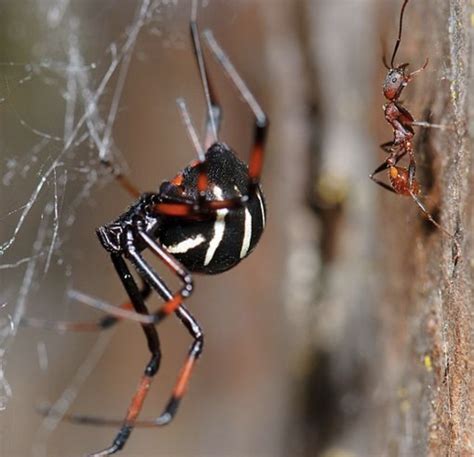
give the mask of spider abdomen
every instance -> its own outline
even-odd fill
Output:
[[[251,193],[247,202],[242,207],[218,209],[212,218],[200,220],[172,218],[168,221],[164,220],[157,235],[161,243],[190,271],[211,274],[223,272],[233,267],[249,254],[257,244],[265,226],[265,204],[263,194],[259,186],[255,192]],[[221,200],[240,197],[248,191],[248,169],[225,144],[216,143],[206,153],[208,180],[208,188],[206,199]],[[191,198],[197,198],[197,186],[198,170],[196,166],[190,166],[183,170],[180,187],[184,195]]]
[[[214,218],[203,220],[184,220],[179,222],[175,220],[169,225],[164,223],[161,228],[159,237],[160,241],[167,249],[175,257],[190,271],[208,274],[215,274],[223,272],[233,267],[251,252],[259,240],[265,225],[265,206],[262,193],[259,188],[256,194],[250,199],[244,207],[233,209],[220,209]]]

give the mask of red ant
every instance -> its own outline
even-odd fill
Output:
[[[407,72],[408,63],[395,66],[394,61],[401,41],[404,11],[409,0],[404,0],[401,10],[400,16],[398,37],[394,48],[389,66],[383,56],[383,62],[388,71],[383,84],[383,93],[388,102],[383,106],[385,118],[392,128],[394,135],[393,141],[384,143],[380,147],[389,154],[386,160],[369,175],[372,180],[386,189],[397,194],[411,197],[426,216],[428,220],[444,233],[453,239],[456,246],[456,253],[455,262],[458,260],[460,250],[459,244],[453,235],[437,222],[435,220],[419,199],[420,187],[419,183],[415,178],[416,164],[412,141],[414,134],[413,126],[432,127],[442,128],[442,126],[421,122],[416,122],[410,112],[402,104],[399,99],[403,90],[413,78],[417,74],[423,71],[428,66],[428,58],[422,67],[412,72]],[[373,176],[388,169],[388,176],[391,186]],[[405,155],[408,155],[409,163],[408,168],[396,165]]]

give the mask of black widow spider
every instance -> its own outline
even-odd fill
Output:
[[[121,426],[110,447],[89,456],[96,457],[114,454],[123,448],[135,426],[153,427],[168,424],[176,413],[195,364],[203,349],[203,334],[200,325],[182,303],[193,291],[192,272],[215,274],[231,269],[251,252],[259,240],[265,226],[266,209],[263,195],[259,185],[263,162],[263,153],[268,124],[267,117],[209,30],[203,32],[210,50],[252,111],[255,118],[254,140],[248,168],[226,144],[219,141],[218,134],[221,117],[221,109],[207,75],[196,17],[196,2],[194,2],[190,25],[191,38],[207,105],[207,115],[204,150],[201,146],[183,100],[178,99],[178,105],[189,135],[199,157],[170,181],[163,182],[158,192],[142,193],[124,176],[117,172],[116,179],[137,201],[114,221],[98,228],[97,233],[102,246],[108,251],[120,279],[131,300],[97,322],[61,322],[51,323],[35,319],[25,319],[25,325],[68,331],[86,331],[107,329],[124,317],[140,322],[146,337],[151,356],[123,420],[112,420],[89,416],[65,415],[66,420],[88,424]],[[160,340],[155,326],[172,313],[176,314],[194,339],[168,402],[159,418],[147,420],[137,420],[153,379],[159,369],[161,357]],[[140,253],[147,248],[182,280],[183,287],[174,294]],[[152,289],[166,302],[155,312],[150,314],[145,303]],[[139,289],[125,260],[131,263],[143,282],[143,289]],[[54,413],[46,408],[43,412]]]

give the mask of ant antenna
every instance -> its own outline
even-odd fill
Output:
[[[390,63],[391,68],[394,68],[394,60],[400,44],[401,42],[402,31],[403,19],[404,11],[409,1],[410,0],[405,0],[402,7],[400,15],[399,31],[398,38],[395,45],[391,60],[391,65]]]
[[[211,93],[208,80],[207,78],[206,69],[197,23],[197,0],[193,0],[192,5],[192,9],[190,25],[191,33],[195,54],[199,68],[200,76],[204,92],[211,128],[216,143],[218,141],[217,128],[213,113],[211,98]]]

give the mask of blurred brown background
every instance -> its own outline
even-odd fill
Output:
[[[194,457],[473,455],[472,392],[472,171],[469,142],[469,71],[472,61],[470,7],[465,0],[412,0],[407,7],[403,38],[397,61],[418,69],[428,55],[430,66],[404,91],[404,102],[417,119],[452,125],[452,130],[417,132],[418,173],[428,207],[461,242],[463,256],[456,267],[452,262],[452,242],[427,224],[411,200],[393,195],[370,182],[367,176],[385,157],[377,146],[392,136],[383,118],[381,84],[385,74],[381,54],[390,55],[396,38],[401,1],[395,0],[237,0],[199,1],[198,20],[202,30],[210,28],[272,120],[263,179],[269,215],[266,232],[256,251],[242,265],[218,277],[195,277],[196,289],[188,305],[205,330],[205,349],[174,424],[162,429],[134,431],[122,455]],[[148,357],[142,332],[135,323],[125,323],[103,336],[57,333],[16,327],[20,315],[56,320],[92,319],[100,314],[68,298],[71,288],[113,303],[121,303],[125,296],[108,258],[97,242],[94,228],[119,215],[131,200],[98,165],[99,151],[108,149],[143,190],[152,190],[194,158],[176,107],[176,97],[184,97],[197,127],[203,126],[205,107],[188,34],[191,1],[43,0],[20,2],[0,0],[1,82],[0,99],[1,186],[0,241],[7,244],[24,213],[24,223],[0,260],[1,347],[5,379],[0,390],[0,456],[78,456],[108,446],[118,430],[54,422],[35,413],[35,405],[45,400],[75,412],[122,418]],[[191,340],[175,318],[159,326],[165,358],[141,416],[152,417],[160,414]],[[209,69],[225,110],[221,137],[246,159],[252,139],[252,116],[209,54]]]

